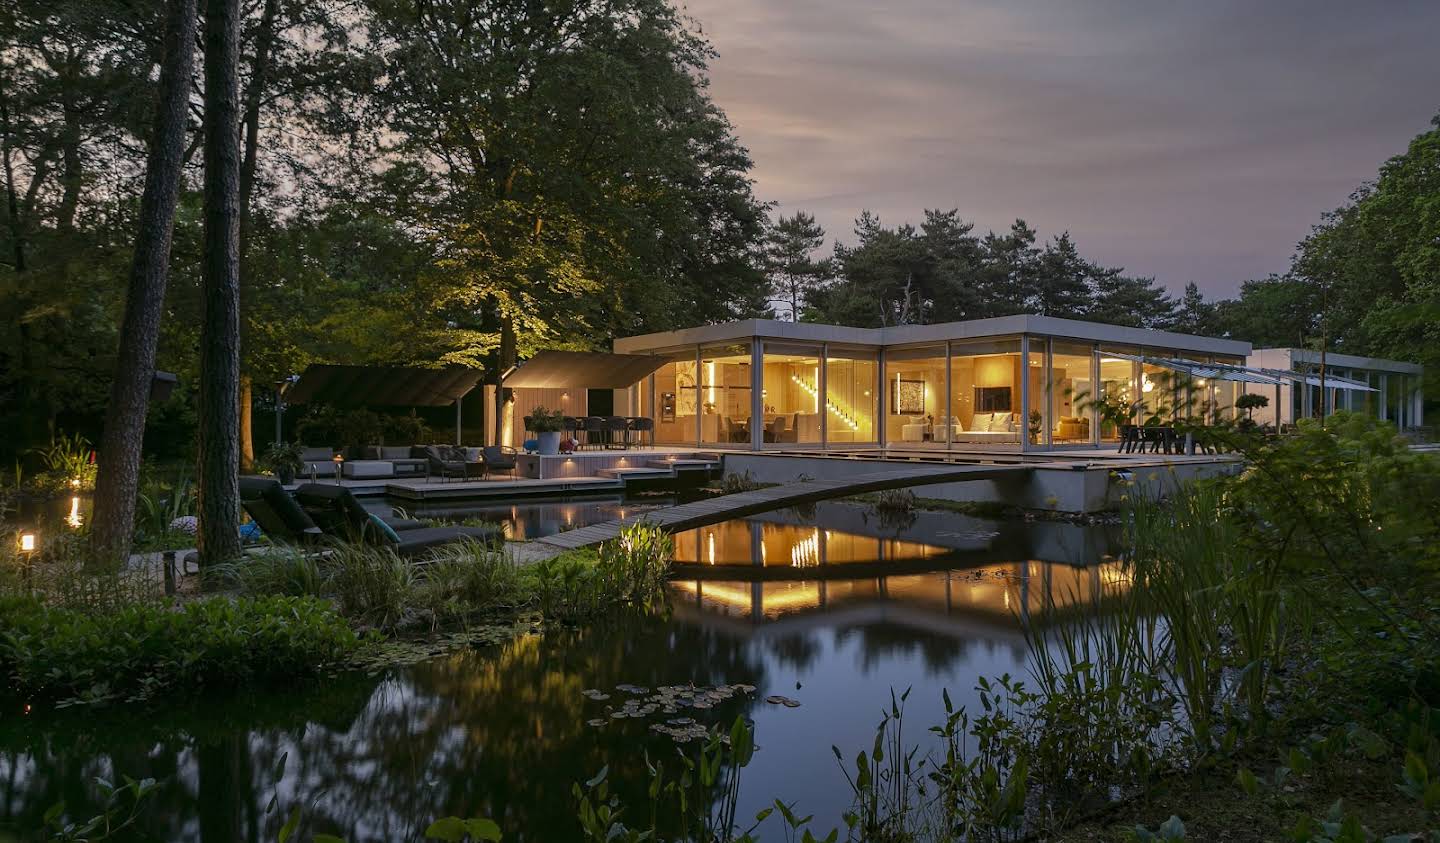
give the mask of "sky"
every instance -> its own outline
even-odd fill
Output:
[[[1285,271],[1296,244],[1327,210],[1336,208],[1440,111],[1440,2],[1224,0],[1009,0],[684,0],[683,5],[720,55],[711,65],[711,92],[752,154],[757,194],[783,212],[811,211],[834,239],[853,242],[853,219],[868,208],[888,225],[920,219],[923,207],[956,208],[983,233],[1023,218],[1045,238],[1068,230],[1089,259],[1151,277],[1177,292],[1192,280],[1209,296],[1232,296],[1241,281]]]

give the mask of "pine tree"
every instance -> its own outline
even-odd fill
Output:
[[[780,216],[767,232],[764,250],[766,273],[771,285],[771,297],[785,304],[790,321],[799,321],[803,309],[812,295],[829,277],[829,261],[815,259],[814,254],[824,244],[825,232],[812,215],[801,210],[788,217]]]

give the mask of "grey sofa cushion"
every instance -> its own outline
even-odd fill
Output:
[[[333,449],[328,447],[307,447],[302,450],[300,458],[302,462],[331,461],[333,457],[334,453]]]
[[[377,449],[378,453],[377,459],[384,460],[389,460],[406,459],[410,458],[411,450],[410,446],[382,446]]]

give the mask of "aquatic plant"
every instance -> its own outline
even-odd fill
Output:
[[[36,482],[57,489],[93,489],[97,467],[94,450],[90,442],[79,433],[68,435],[62,432],[53,436],[48,445],[34,450],[44,468],[45,477],[35,478]]]

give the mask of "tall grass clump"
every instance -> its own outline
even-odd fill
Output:
[[[617,538],[601,545],[593,562],[585,554],[566,554],[540,562],[531,568],[537,602],[542,613],[548,617],[563,620],[576,620],[597,615],[618,605],[649,610],[663,602],[664,588],[674,557],[673,538],[659,526],[642,522],[626,527]]]
[[[518,567],[513,558],[502,549],[471,540],[445,546],[432,555],[421,574],[420,603],[431,612],[435,622],[463,622],[478,613],[485,613],[504,608],[514,608],[525,604],[529,597]]]
[[[340,544],[324,558],[328,572],[327,585],[342,613],[363,623],[382,629],[392,629],[404,625],[407,611],[414,607],[419,578],[414,565],[389,549],[353,544]]]

